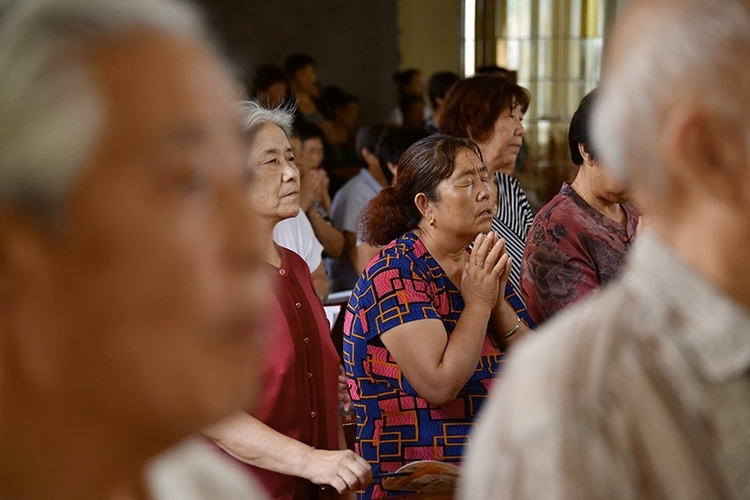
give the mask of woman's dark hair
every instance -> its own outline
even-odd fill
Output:
[[[404,154],[410,146],[427,136],[426,132],[420,129],[408,129],[397,127],[387,127],[383,132],[376,146],[377,154],[382,172],[388,184],[392,184],[393,175],[388,167],[388,163],[398,164]]]
[[[359,100],[353,95],[346,92],[337,86],[327,86],[321,93],[321,99],[324,112],[329,119],[333,119],[336,111],[344,108],[351,103],[359,103]]]
[[[393,81],[397,84],[399,93],[402,96],[406,94],[403,88],[407,87],[415,76],[421,74],[420,70],[413,68],[412,68],[396,73],[393,76]]]
[[[317,126],[303,122],[296,122],[292,131],[291,137],[299,139],[303,144],[307,141],[313,139],[319,139],[325,143],[324,136],[322,132]]]
[[[475,74],[482,74],[500,76],[504,76],[508,78],[517,83],[517,71],[513,70],[509,70],[505,68],[494,65],[485,65],[479,67],[475,69]]]
[[[596,158],[589,134],[589,126],[592,111],[598,90],[594,89],[582,99],[577,110],[574,114],[569,127],[568,137],[569,149],[573,163],[578,166],[582,165],[584,160],[577,145],[582,144],[585,151],[589,154],[592,159]]]
[[[289,56],[285,61],[284,68],[288,77],[292,78],[297,71],[301,70],[310,65],[316,66],[316,62],[311,56],[307,54],[298,53]]]
[[[478,75],[458,82],[452,87],[445,103],[440,124],[440,132],[451,136],[470,138],[475,141],[482,142],[489,138],[499,115],[506,109],[511,109],[516,105],[520,105],[524,113],[528,107],[531,98],[529,92],[506,77],[493,75]]]
[[[386,128],[385,124],[380,123],[365,126],[360,128],[357,133],[355,141],[355,147],[358,160],[364,164],[364,160],[361,155],[362,148],[374,155],[377,155],[377,145]]]
[[[370,244],[382,246],[403,234],[416,228],[422,219],[422,215],[414,203],[414,197],[421,192],[430,200],[438,200],[438,185],[454,173],[457,154],[462,150],[467,149],[481,158],[481,154],[477,145],[469,139],[440,135],[432,135],[417,142],[407,149],[398,165],[398,175],[394,185],[384,188],[364,209],[359,218],[359,232],[363,241]]]
[[[447,72],[438,72],[432,75],[428,84],[428,96],[433,109],[437,109],[437,98],[444,99],[448,92],[456,82],[460,81],[460,77],[455,73],[445,71]]]
[[[269,64],[258,67],[252,77],[252,93],[247,94],[250,96],[257,95],[261,91],[268,90],[272,85],[280,82],[287,83],[287,79],[284,70],[277,66],[272,64]]]

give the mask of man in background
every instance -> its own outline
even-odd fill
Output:
[[[750,498],[750,377],[750,253],[750,65],[750,3],[746,0],[639,0],[625,14],[609,47],[593,121],[594,141],[604,163],[632,184],[638,203],[650,221],[635,243],[627,271],[619,282],[546,324],[536,336],[516,348],[482,417],[467,458],[462,498],[612,498]]]

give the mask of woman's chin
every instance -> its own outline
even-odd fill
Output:
[[[492,216],[487,217],[483,216],[477,219],[477,223],[474,228],[476,230],[472,231],[475,238],[479,233],[489,233],[492,229],[491,224],[492,220]]]

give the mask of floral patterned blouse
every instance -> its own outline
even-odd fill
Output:
[[[521,271],[521,294],[530,315],[538,325],[557,312],[580,300],[591,292],[603,286],[621,274],[625,261],[625,255],[633,243],[639,215],[633,206],[626,203],[622,205],[626,214],[626,225],[621,224],[607,217],[586,203],[570,185],[565,183],[559,192],[535,217],[526,244]]]

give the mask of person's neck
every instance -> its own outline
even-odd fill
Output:
[[[282,262],[280,253],[272,237],[265,240],[267,240],[263,254],[265,261],[275,267],[280,267]],[[267,234],[272,235],[275,227],[277,223],[282,222],[277,219],[261,219],[261,230],[265,232],[260,234]]]
[[[651,212],[646,208],[649,218],[647,228],[668,245],[683,262],[718,289],[722,291],[750,312],[750,289],[747,285],[750,280],[750,268],[747,249],[750,245],[750,228],[747,224],[747,216],[741,209],[729,210],[717,203],[693,203],[685,203],[682,208],[658,213]]]
[[[433,110],[432,117],[432,119],[438,127],[439,128],[441,122],[442,116],[442,107],[437,107],[437,108]]]
[[[471,242],[458,239],[454,235],[445,233],[429,225],[429,223],[422,223],[415,232],[431,255],[436,260],[458,287],[459,283],[455,282],[456,276],[460,277],[463,271],[464,265],[468,256],[466,250]]]
[[[598,194],[592,189],[587,176],[582,173],[585,167],[582,167],[575,179],[571,184],[571,188],[590,206],[608,218],[613,220],[622,224],[626,223],[624,210],[619,202],[613,202]]]
[[[371,176],[383,187],[387,187],[389,184],[383,173],[382,169],[378,163],[372,162],[367,163],[367,169]]]
[[[136,431],[130,432],[112,424],[106,425],[97,420],[96,409],[77,407],[73,400],[62,404],[39,400],[22,383],[11,387],[6,383],[2,390],[0,429],[0,498],[27,499],[69,499],[74,500],[124,499],[133,500],[146,497],[143,475],[145,464],[151,457],[171,443],[167,440],[161,443],[149,443],[139,437]]]

